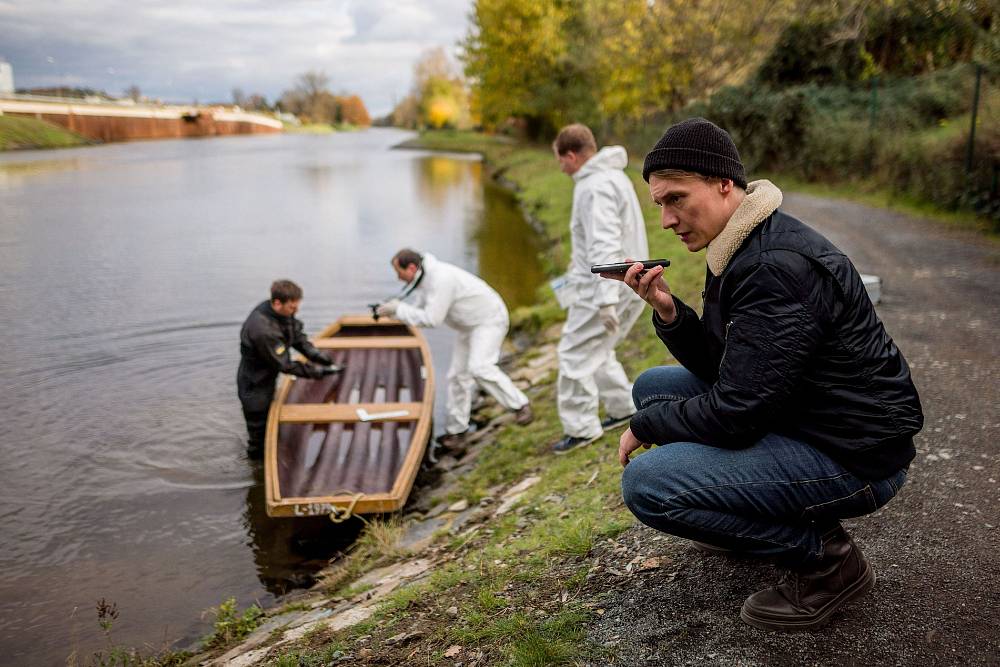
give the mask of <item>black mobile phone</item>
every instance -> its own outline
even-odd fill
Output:
[[[600,265],[595,265],[590,268],[591,272],[596,274],[603,273],[625,273],[635,262],[630,262],[626,263],[619,263]],[[652,260],[642,260],[643,272],[653,268],[657,266],[668,267],[671,262],[667,259],[656,259]]]

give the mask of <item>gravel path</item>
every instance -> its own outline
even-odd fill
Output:
[[[703,555],[680,541],[637,525],[615,541],[603,542],[595,551],[605,571],[589,579],[584,597],[597,601],[600,614],[587,630],[592,638],[608,647],[609,655],[597,664],[644,665],[720,664],[760,665],[943,664],[1000,665],[1000,407],[1000,243],[935,223],[852,203],[788,194],[783,208],[818,229],[850,256],[861,272],[882,276],[883,284],[879,315],[909,362],[922,400],[926,422],[916,441],[918,453],[901,494],[876,514],[845,523],[877,571],[878,583],[873,593],[843,609],[829,626],[815,632],[788,634],[762,632],[739,621],[738,611],[746,596],[773,583],[777,573],[770,566]]]

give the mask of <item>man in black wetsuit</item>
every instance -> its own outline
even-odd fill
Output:
[[[263,451],[268,410],[275,391],[275,381],[279,372],[314,379],[342,371],[342,367],[334,365],[328,354],[315,348],[303,332],[303,325],[295,316],[303,296],[302,289],[291,280],[278,280],[271,285],[271,301],[264,301],[252,311],[242,326],[240,337],[241,360],[237,376],[237,387],[248,430],[248,455],[252,458],[261,458]],[[313,363],[292,360],[290,351],[294,348]]]

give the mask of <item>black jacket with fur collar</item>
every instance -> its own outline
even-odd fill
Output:
[[[906,362],[879,319],[852,262],[828,240],[798,220],[776,209],[734,244],[730,255],[713,265],[711,247],[708,264],[720,273],[707,272],[702,318],[675,296],[678,318],[666,326],[654,312],[653,319],[659,337],[684,367],[713,386],[708,393],[684,400],[660,400],[639,406],[630,428],[640,441],[660,444],[687,441],[728,448],[745,448],[770,431],[797,439],[816,447],[854,474],[865,479],[882,479],[907,466],[915,454],[912,438],[922,427],[924,415]]]

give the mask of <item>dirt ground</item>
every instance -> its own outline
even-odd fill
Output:
[[[596,602],[598,615],[588,628],[589,636],[609,651],[597,664],[642,665],[851,665],[855,664],[920,665],[1000,665],[1000,372],[1000,243],[935,223],[861,205],[800,195],[786,195],[784,209],[818,229],[849,255],[861,272],[882,277],[882,301],[876,310],[910,364],[923,404],[926,425],[915,441],[918,452],[901,493],[878,513],[845,523],[877,571],[878,582],[872,594],[844,608],[827,628],[807,633],[768,633],[743,624],[738,616],[741,603],[750,594],[773,583],[778,574],[772,566],[701,554],[678,540],[639,526],[595,549],[604,571],[590,578],[580,597]]]

